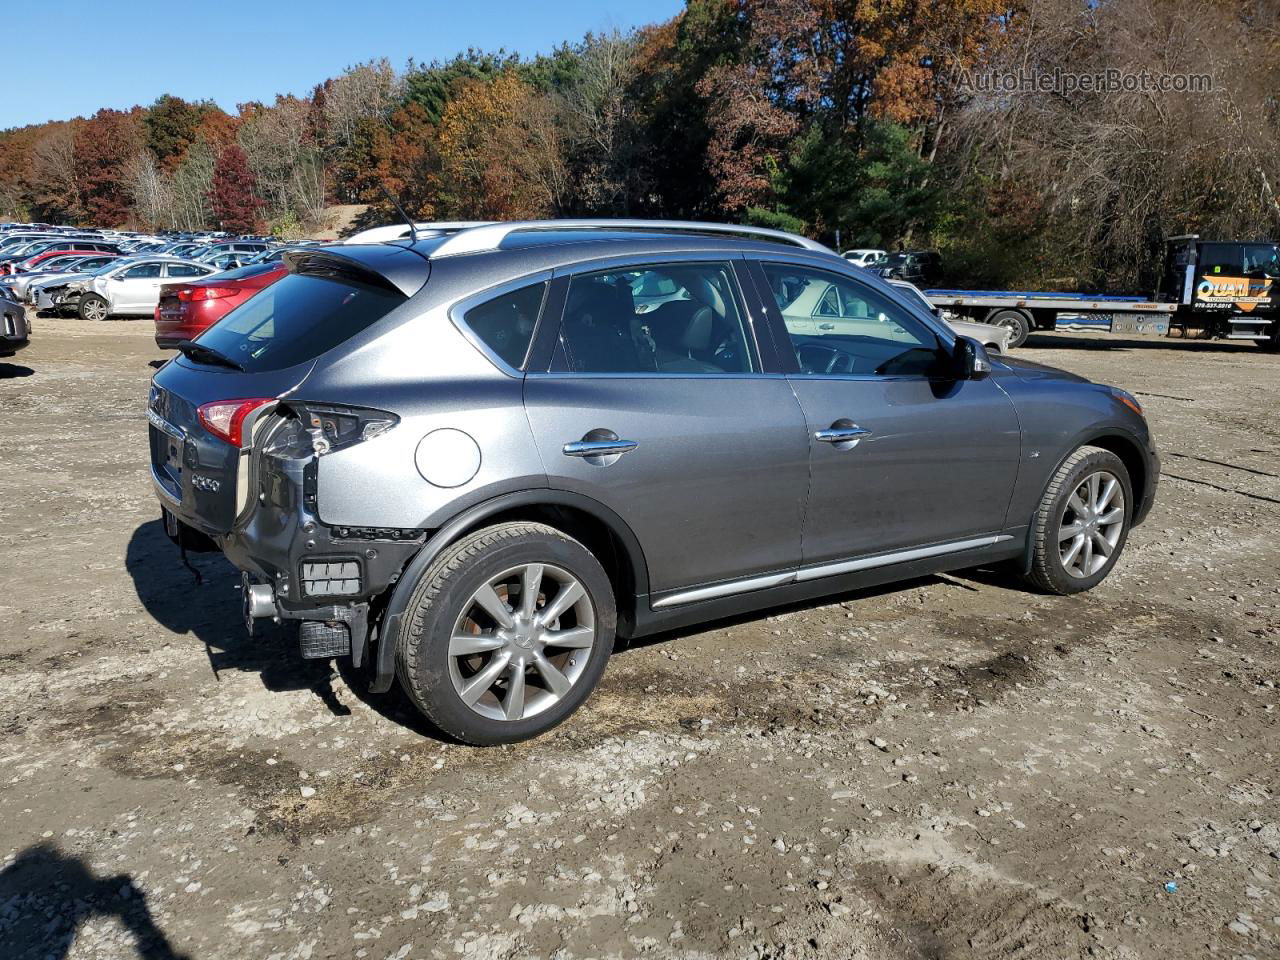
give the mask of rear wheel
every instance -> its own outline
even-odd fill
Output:
[[[993,325],[1003,327],[1011,331],[1008,347],[1012,349],[1020,346],[1025,342],[1031,331],[1031,323],[1029,317],[1021,311],[1010,309],[992,311],[985,321]]]
[[[613,646],[616,623],[615,599],[607,574],[593,555],[581,544],[552,527],[534,523],[508,523],[480,530],[446,549],[429,567],[413,591],[396,651],[397,673],[403,687],[424,715],[446,733],[478,746],[514,742],[537,736],[562,722],[586,700],[603,672]]]
[[[1115,565],[1126,543],[1132,516],[1133,495],[1129,474],[1122,461],[1114,454],[1101,448],[1084,446],[1078,449],[1060,466],[1045,492],[1035,518],[1032,534],[1034,539],[1030,579],[1035,585],[1048,592],[1065,595],[1090,589],[1102,581]]]
[[[106,299],[96,294],[85,294],[79,302],[78,312],[81,319],[97,322],[106,320],[110,313],[110,305]]]

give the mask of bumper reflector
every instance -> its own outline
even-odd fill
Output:
[[[332,597],[357,595],[361,589],[359,563],[353,560],[306,562],[302,563],[302,583],[304,597]]]

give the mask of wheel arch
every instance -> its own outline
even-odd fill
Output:
[[[1140,442],[1128,433],[1115,429],[1104,429],[1098,431],[1086,432],[1077,437],[1047,475],[1043,489],[1036,503],[1038,508],[1048,487],[1064,462],[1082,446],[1094,446],[1112,453],[1121,460],[1129,474],[1134,502],[1131,524],[1137,526],[1149,508],[1147,481],[1148,464]],[[1035,509],[1027,524],[1027,538],[1021,563],[1023,573],[1030,573],[1034,540],[1034,523]]]
[[[407,563],[392,591],[381,621],[370,691],[378,694],[389,690],[395,676],[395,650],[399,633],[415,584],[427,568],[446,547],[475,530],[498,523],[521,520],[545,523],[580,541],[597,557],[613,584],[618,610],[618,633],[626,637],[634,627],[637,603],[650,592],[647,566],[640,542],[626,522],[608,507],[584,495],[564,490],[543,488],[504,494],[468,508],[437,528],[417,554]]]

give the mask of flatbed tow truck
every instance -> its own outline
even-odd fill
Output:
[[[1197,234],[1169,238],[1160,280],[1153,298],[1075,293],[933,289],[923,291],[930,302],[946,315],[1004,326],[1013,330],[1010,347],[1021,345],[1032,331],[1057,329],[1061,320],[1078,322],[1087,327],[1118,332],[1181,337],[1198,336],[1208,338],[1252,341],[1269,350],[1280,350],[1280,246],[1272,242],[1205,242]]]

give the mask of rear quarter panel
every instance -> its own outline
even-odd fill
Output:
[[[441,303],[404,322],[379,323],[352,341],[330,362],[322,361],[296,394],[297,399],[352,404],[395,413],[400,424],[381,436],[319,458],[317,470],[318,514],[324,523],[336,526],[435,528],[466,507],[506,492],[546,486],[546,479],[523,405],[523,379],[501,372],[455,327]],[[450,488],[430,482],[418,469],[417,449],[427,435],[444,428],[463,432],[473,440],[481,455],[478,470],[471,479]],[[414,300],[400,309],[414,311]]]

